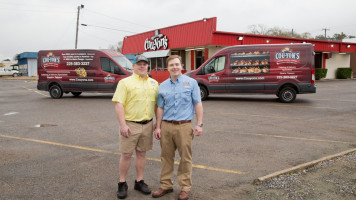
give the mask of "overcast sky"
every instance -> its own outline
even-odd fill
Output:
[[[294,29],[297,33],[309,32],[313,36],[324,34],[323,28],[328,28],[327,35],[331,36],[336,33],[343,32],[348,35],[356,35],[356,0],[350,0],[215,0],[0,0],[0,37],[1,41],[0,50],[0,60],[8,58],[12,59],[17,54],[24,52],[35,52],[46,49],[73,49],[75,45],[75,36],[77,13],[77,7],[83,3],[84,8],[80,10],[80,24],[85,24],[89,26],[79,26],[78,48],[103,49],[122,41],[124,36],[202,19],[204,18],[217,17],[217,30],[222,31],[242,33],[249,32],[249,26],[261,24],[271,28],[276,26],[288,30]]]

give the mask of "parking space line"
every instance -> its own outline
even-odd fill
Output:
[[[29,89],[31,88],[22,87],[25,89],[29,91],[34,92],[43,96],[50,97],[47,95],[43,94],[40,92],[34,89]]]
[[[119,155],[121,154],[117,152],[113,152],[99,149],[90,148],[81,146],[74,145],[71,145],[60,143],[46,141],[28,138],[5,135],[0,134],[0,137],[6,138],[19,140],[33,142],[39,143],[65,147],[90,151],[103,153]],[[246,174],[246,172],[237,171],[233,170],[223,169],[206,166],[201,165],[197,165],[193,164],[192,167],[195,168],[203,169],[207,170],[214,171],[229,173],[243,175],[241,174]],[[161,162],[160,159],[152,158],[147,158],[146,156],[146,159],[152,161]],[[179,162],[175,161],[174,163],[175,165],[179,165]]]
[[[330,140],[314,139],[310,138],[296,137],[287,136],[275,135],[264,134],[256,133],[245,133],[237,132],[227,131],[219,130],[215,130],[217,132],[235,133],[237,134],[244,135],[249,135],[262,136],[267,137],[282,138],[287,139],[302,140],[311,141],[320,142],[337,143],[351,144],[351,142],[338,141],[334,140]]]

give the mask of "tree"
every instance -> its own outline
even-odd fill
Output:
[[[325,36],[321,34],[321,35],[314,36],[316,37],[313,39],[322,40],[327,40],[327,36],[326,38]]]
[[[259,25],[250,25],[249,28],[251,30],[250,32],[251,34],[262,35],[267,35],[267,29],[268,29],[265,25],[261,24],[257,24]]]
[[[122,49],[123,43],[124,42],[120,41],[115,45],[111,45],[110,44],[109,49],[120,52],[121,53],[122,53]]]
[[[344,39],[348,39],[355,38],[355,36],[349,35],[343,34],[345,33],[339,34],[337,33],[333,35],[333,38],[336,40],[340,41]]]
[[[301,34],[295,32],[291,30],[291,31],[278,27],[268,28],[267,26],[260,24],[256,25],[250,25],[249,28],[252,31],[248,32],[252,34],[263,35],[267,35],[283,37],[303,38],[310,39],[308,38],[312,38],[310,33],[309,32],[305,32]]]

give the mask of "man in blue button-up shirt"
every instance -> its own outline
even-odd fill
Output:
[[[156,118],[157,126],[155,130],[155,138],[161,141],[161,155],[162,169],[160,179],[161,187],[151,195],[156,198],[160,197],[168,193],[173,191],[172,177],[174,169],[174,161],[175,151],[177,148],[181,158],[177,174],[178,180],[181,190],[178,199],[188,199],[192,185],[191,181],[192,169],[192,155],[191,146],[194,133],[198,136],[202,134],[203,107],[201,101],[200,90],[196,80],[181,74],[181,71],[183,66],[181,57],[176,55],[168,57],[166,62],[170,77],[160,85],[157,100],[158,110],[157,108]],[[194,109],[197,117],[197,125],[192,129],[191,121],[194,117]]]

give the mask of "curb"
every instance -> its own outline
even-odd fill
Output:
[[[329,160],[351,153],[356,152],[356,148],[354,148],[340,153],[324,157],[313,161],[309,162],[293,167],[276,172],[265,176],[261,177],[258,178],[253,181],[253,184],[257,185],[261,184],[266,181],[284,174],[292,173],[293,172],[307,168],[308,168],[317,164],[321,162]]]
[[[35,76],[30,77],[28,76],[20,76],[16,77],[8,76],[2,76],[1,78],[0,76],[0,80],[35,80],[39,79]]]

